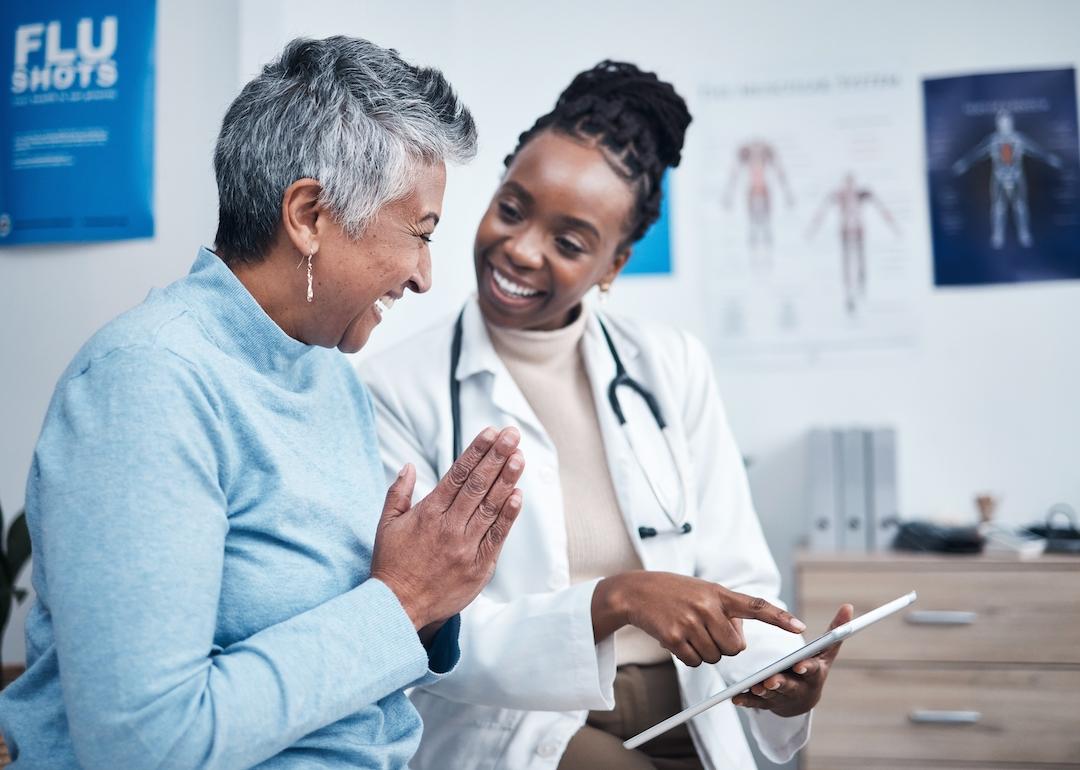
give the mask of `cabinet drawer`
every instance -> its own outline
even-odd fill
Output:
[[[820,704],[815,710],[810,744],[807,750],[811,767],[829,767],[831,758],[856,758],[871,766],[871,761],[951,761],[1017,763],[1077,762],[1080,757],[1080,671],[1041,669],[836,667],[831,672]],[[964,716],[961,723],[942,723],[949,716]]]
[[[814,634],[825,628],[841,603],[852,602],[859,614],[914,589],[920,594],[917,602],[898,615],[885,620],[844,643],[841,658],[846,661],[922,661],[1012,663],[1080,663],[1080,571],[1011,569],[1003,564],[992,572],[943,569],[919,571],[909,565],[906,569],[866,571],[851,569],[803,568],[801,575],[799,603],[800,615]]]
[[[891,761],[869,763],[863,760],[841,760],[829,757],[816,760],[812,758],[805,759],[800,770],[1032,770],[1031,764],[1003,763],[938,763]],[[1046,766],[1046,770],[1080,770],[1080,764],[1054,764]]]

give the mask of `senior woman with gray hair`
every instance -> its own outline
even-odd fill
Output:
[[[201,249],[190,273],[109,324],[90,340],[59,380],[34,456],[27,492],[37,598],[27,622],[28,671],[0,695],[0,728],[18,768],[404,767],[417,745],[422,724],[402,690],[444,676],[458,661],[458,613],[490,578],[500,546],[522,503],[516,484],[523,466],[514,430],[485,429],[431,494],[412,506],[414,470],[406,465],[387,493],[376,442],[370,399],[339,352],[358,351],[395,299],[430,288],[429,237],[441,213],[446,161],[463,161],[475,152],[475,124],[440,72],[408,65],[397,54],[362,40],[341,38],[297,41],[244,88],[225,116],[215,154],[220,210],[215,250]]]

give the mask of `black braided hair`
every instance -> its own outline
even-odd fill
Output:
[[[539,118],[531,128],[520,135],[517,146],[504,162],[508,168],[519,151],[536,135],[549,128],[574,136],[597,140],[617,172],[637,187],[637,206],[631,221],[627,244],[640,240],[660,215],[661,180],[666,168],[679,166],[686,130],[692,119],[683,99],[670,84],[630,63],[604,60],[589,70],[579,73],[559,97],[553,110]]]

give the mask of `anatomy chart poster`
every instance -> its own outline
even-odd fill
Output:
[[[694,130],[688,134],[696,161],[682,169],[681,189],[695,188],[694,243],[684,243],[705,267],[696,283],[704,294],[710,340],[719,361],[736,361],[742,358],[810,358],[833,350],[878,349],[910,345],[915,335],[915,302],[922,276],[913,270],[910,247],[920,239],[911,222],[921,172],[907,161],[918,148],[918,81],[887,71],[705,82],[697,89]]]
[[[0,65],[7,89],[0,100],[0,245],[68,241],[98,241],[152,236],[155,3],[148,0],[39,0],[31,3],[5,2],[0,5]]]
[[[952,77],[924,80],[927,164],[933,246],[935,284],[943,286],[1080,278],[1080,162],[1078,144],[1075,70],[1065,69]]]

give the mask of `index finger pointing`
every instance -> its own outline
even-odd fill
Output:
[[[761,598],[735,592],[731,592],[731,602],[725,606],[730,616],[759,620],[794,633],[800,633],[806,629],[806,625],[785,610],[778,607]]]

